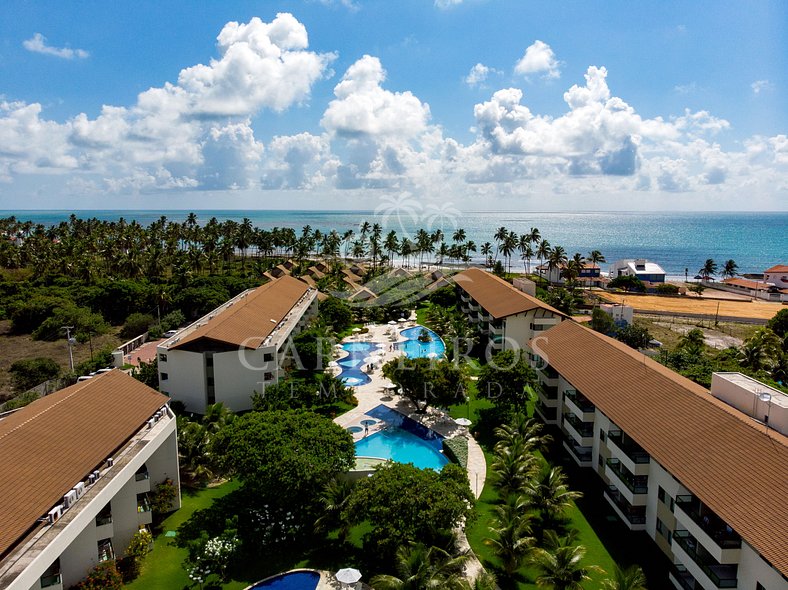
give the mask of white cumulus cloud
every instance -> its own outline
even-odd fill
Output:
[[[481,63],[476,63],[470,70],[464,80],[467,85],[472,87],[483,86],[491,74],[501,74],[498,70],[487,66]]]
[[[535,74],[539,74],[548,79],[552,79],[560,77],[560,65],[551,47],[546,43],[540,40],[536,40],[532,45],[527,48],[524,55],[516,64],[514,69],[515,73],[527,76]]]
[[[82,59],[89,57],[89,52],[82,49],[74,49],[67,47],[60,48],[47,45],[46,39],[42,34],[37,32],[30,39],[24,40],[22,44],[24,48],[31,52],[44,54],[70,60],[75,58]]]

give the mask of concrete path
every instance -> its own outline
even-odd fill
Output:
[[[389,339],[396,336],[395,342],[401,342],[405,339],[399,336],[399,326],[379,325],[368,325],[368,334],[360,334],[349,337],[344,342],[369,342],[379,344],[383,354],[380,361],[371,372],[367,373],[371,379],[369,383],[353,388],[358,402],[356,407],[336,418],[334,422],[345,428],[352,426],[361,426],[360,422],[367,417],[366,413],[381,404],[396,410],[448,438],[462,436],[468,439],[468,475],[470,486],[476,498],[480,497],[486,478],[486,464],[483,452],[478,444],[469,433],[467,428],[457,425],[447,413],[436,408],[428,408],[427,413],[416,413],[416,408],[410,401],[400,395],[393,395],[383,387],[388,381],[382,374],[381,366],[392,359],[404,355],[402,351],[388,349],[393,342]],[[367,435],[376,432],[381,426],[380,422],[367,430]],[[364,430],[353,434],[355,442],[365,436]],[[343,350],[335,360],[340,360],[349,354]],[[404,327],[411,327],[416,324],[410,320]]]

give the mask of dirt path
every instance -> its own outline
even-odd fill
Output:
[[[715,349],[722,350],[733,346],[738,347],[743,344],[743,340],[739,338],[714,330],[704,328],[700,328],[704,334],[704,340],[705,344]],[[666,322],[654,322],[655,324],[669,329],[683,335],[687,333],[691,330],[697,328],[697,326],[682,324],[674,324]]]
[[[670,313],[678,315],[701,315],[714,318],[718,313],[720,319],[739,318],[765,321],[773,317],[784,306],[779,303],[760,301],[723,301],[649,295],[598,293],[601,298],[609,302],[630,305],[637,311]]]

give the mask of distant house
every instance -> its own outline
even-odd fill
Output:
[[[788,265],[780,264],[781,265],[776,265],[764,271],[764,282],[773,284],[775,286],[780,289],[788,289]]]
[[[184,402],[187,410],[203,414],[207,405],[220,402],[233,411],[249,410],[252,406],[251,397],[254,391],[262,393],[265,387],[278,381],[293,358],[290,337],[299,333],[316,314],[318,305],[317,291],[304,282],[290,276],[283,276],[257,288],[245,291],[157,346],[160,389],[172,398]]]
[[[601,304],[598,308],[611,316],[616,326],[622,327],[633,324],[634,311],[631,306],[620,304]]]
[[[722,281],[716,282],[712,285],[714,288],[737,293],[769,301],[788,301],[788,288],[779,288],[774,283],[765,282],[765,275],[763,280],[755,280],[737,277],[727,278]]]
[[[611,279],[623,276],[633,276],[639,279],[645,283],[665,283],[666,273],[659,264],[642,259],[624,259],[616,261],[611,267],[610,276]]]
[[[586,286],[602,286],[603,282],[599,265],[588,262],[583,265],[577,278],[578,282],[582,283]],[[537,274],[551,283],[560,285],[565,283],[566,280],[563,274],[567,267],[566,263],[556,267],[551,267],[547,264],[543,264],[536,267]]]
[[[73,587],[97,564],[123,557],[133,535],[141,529],[149,529],[152,522],[151,494],[159,483],[170,480],[177,490],[171,508],[181,507],[176,420],[166,397],[121,371],[113,370],[48,395],[0,419],[0,491],[4,500],[0,505],[0,588],[7,590],[63,589]]]
[[[460,304],[461,310],[472,324],[478,324],[481,334],[487,337],[493,351],[512,349],[517,350],[527,349],[529,340],[567,318],[565,314],[536,298],[514,287],[502,279],[481,269],[471,268],[454,275],[454,281],[460,291]]]

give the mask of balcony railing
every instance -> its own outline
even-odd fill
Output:
[[[612,458],[607,458],[607,464],[610,469],[625,485],[633,494],[644,494],[648,492],[648,487],[647,476],[634,476],[618,459]]]
[[[135,481],[143,481],[149,479],[149,474],[148,470],[143,472],[139,472],[135,474]]]
[[[569,399],[584,413],[593,413],[595,410],[595,405],[592,403],[584,396],[575,390],[571,389],[564,392],[565,397]]]
[[[113,523],[112,514],[99,514],[96,518],[96,526],[102,526]]]
[[[105,540],[98,543],[98,551],[99,561],[101,562],[115,559],[114,549],[110,540]]]
[[[718,516],[706,506],[702,504],[698,498],[692,495],[678,495],[675,500],[677,505],[705,532],[706,532],[719,547],[723,549],[735,549],[741,547],[741,537]]]
[[[558,379],[558,372],[554,368],[549,365],[544,366],[538,369],[542,374],[549,379]]]
[[[629,438],[624,435],[622,431],[610,431],[608,434],[608,440],[612,441],[621,451],[635,463],[642,464],[650,462],[650,456],[643,448]]]
[[[41,588],[46,588],[57,585],[62,584],[61,574],[57,573],[55,574],[47,575],[40,577],[40,584]]]
[[[535,409],[542,415],[544,419],[549,420],[557,420],[557,408],[544,405],[541,401],[537,401],[535,405]]]
[[[725,565],[716,563],[710,556],[703,556],[699,550],[697,541],[688,531],[682,530],[675,530],[673,534],[673,541],[677,543],[718,588],[734,588],[738,585],[737,574],[738,565]]]
[[[680,564],[672,564],[670,573],[684,590],[696,590],[696,588],[700,588],[693,576],[687,571],[686,567]]]
[[[557,400],[558,396],[558,390],[557,386],[553,386],[541,385],[541,391],[544,398],[551,400]]]
[[[615,486],[610,485],[606,491],[606,494],[619,509],[628,521],[633,525],[643,525],[646,521],[645,507],[641,506],[632,506],[621,494]]]
[[[594,426],[592,422],[584,422],[579,419],[576,416],[569,414],[564,417],[567,422],[583,437],[593,437]]]
[[[581,462],[591,462],[593,456],[591,447],[585,447],[569,443],[565,446],[567,446],[575,457]]]

